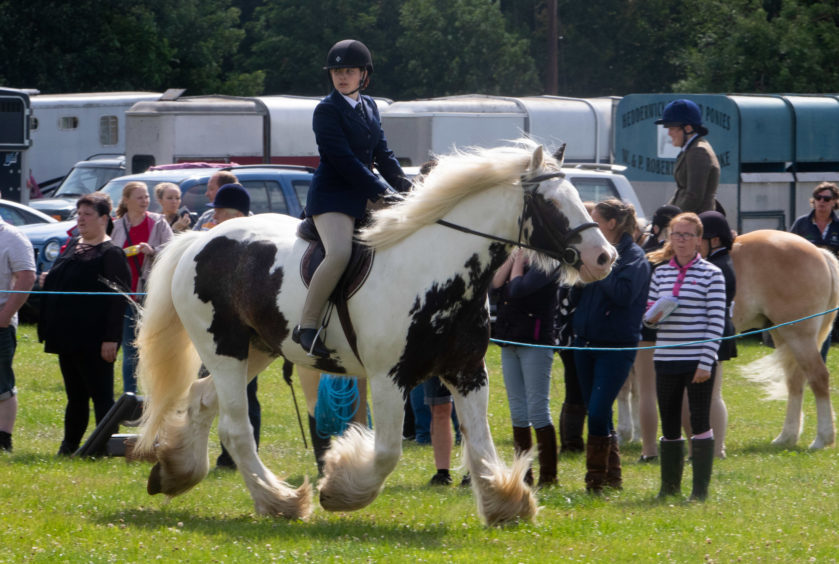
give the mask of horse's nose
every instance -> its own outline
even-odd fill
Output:
[[[604,252],[598,256],[597,261],[598,266],[604,266],[608,264],[610,262],[611,258],[609,254],[610,253]]]

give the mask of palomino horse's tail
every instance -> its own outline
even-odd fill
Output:
[[[152,453],[159,433],[170,418],[176,417],[192,383],[196,378],[200,365],[200,360],[175,308],[172,292],[172,283],[175,270],[185,252],[196,239],[205,235],[200,232],[186,232],[175,237],[156,258],[148,283],[147,294],[141,317],[137,341],[140,360],[138,378],[144,397],[144,407],[141,422],[141,434],[133,449],[136,455]]]
[[[788,395],[788,389],[787,378],[796,371],[797,361],[793,350],[786,342],[779,340],[773,353],[751,362],[741,368],[741,375],[751,381],[761,384],[764,388],[767,399],[778,400],[786,399]],[[827,309],[839,308],[839,260],[830,252],[824,249],[819,249],[826,261],[830,277],[830,283],[827,290],[830,291]],[[836,311],[819,317],[819,330],[817,336],[817,346],[821,346],[831,333],[836,315]]]

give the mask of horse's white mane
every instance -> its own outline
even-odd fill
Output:
[[[540,145],[528,139],[518,139],[515,145],[487,149],[483,148],[472,148],[456,151],[452,154],[438,157],[436,165],[426,177],[420,180],[402,202],[374,213],[372,225],[361,231],[360,238],[370,246],[380,249],[391,246],[424,226],[433,223],[441,218],[465,197],[489,188],[503,184],[516,184],[527,170],[534,152]],[[559,169],[559,163],[545,153],[543,169]]]

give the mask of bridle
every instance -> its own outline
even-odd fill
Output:
[[[579,251],[569,244],[570,240],[586,229],[599,227],[597,223],[593,222],[583,223],[565,232],[554,235],[550,230],[544,229],[544,234],[550,237],[550,242],[561,250],[557,252],[523,243],[522,239],[524,223],[529,211],[535,223],[544,227],[550,222],[542,206],[536,204],[534,194],[542,182],[555,178],[564,178],[564,173],[557,171],[536,176],[528,179],[522,178],[521,183],[524,193],[524,203],[521,217],[519,221],[519,229],[518,242],[508,239],[485,233],[452,223],[442,219],[437,220],[436,223],[449,228],[503,243],[535,251],[555,259],[566,265],[576,268],[580,267],[582,263]]]

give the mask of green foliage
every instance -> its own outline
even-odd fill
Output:
[[[542,510],[536,522],[492,530],[480,525],[471,491],[457,486],[432,488],[426,485],[434,470],[432,448],[405,441],[402,459],[372,506],[352,513],[329,513],[318,507],[306,523],[254,515],[252,501],[239,473],[214,470],[192,490],[172,500],[147,495],[145,486],[150,464],[126,462],[122,459],[70,460],[53,457],[61,438],[65,395],[55,356],[44,354],[31,325],[20,329],[16,362],[20,407],[13,454],[0,453],[0,528],[3,532],[0,562],[138,562],[273,561],[314,562],[357,561],[382,562],[679,562],[834,561],[839,540],[835,519],[836,467],[839,455],[835,448],[811,453],[803,446],[785,450],[769,443],[780,430],[784,417],[784,403],[762,401],[760,388],[740,378],[736,368],[769,352],[754,339],[739,344],[740,357],[725,364],[724,396],[729,410],[728,459],[715,462],[709,501],[700,505],[673,498],[665,504],[654,500],[659,486],[659,465],[635,463],[641,452],[637,444],[623,445],[624,491],[595,498],[584,493],[584,456],[561,456],[558,486],[537,493]],[[289,388],[283,383],[279,362],[260,374],[259,395],[264,413],[260,454],[266,465],[294,486],[316,476],[312,451],[303,448]],[[486,359],[490,374],[489,424],[502,459],[511,460],[513,449],[498,347],[491,345]],[[554,362],[551,411],[556,418],[563,399],[561,362]],[[802,446],[814,436],[816,424],[812,393],[805,393],[805,419]],[[220,452],[215,429],[210,436],[210,460]],[[836,347],[829,356],[829,368],[835,374],[839,366]],[[691,477],[687,466],[682,491],[689,492]],[[299,386],[295,385],[299,405],[306,410]]]
[[[839,56],[839,8],[836,3],[784,0],[768,3],[752,0],[736,4],[721,0],[705,0],[696,3],[695,24],[695,41],[684,52],[685,79],[675,84],[675,90],[705,92],[839,92],[839,71],[835,63]]]
[[[396,45],[404,61],[400,71],[405,81],[404,96],[409,97],[429,97],[468,93],[521,95],[541,93],[535,63],[529,53],[529,42],[505,30],[505,21],[497,2],[482,0],[408,0],[402,5],[400,21],[404,30]]]

